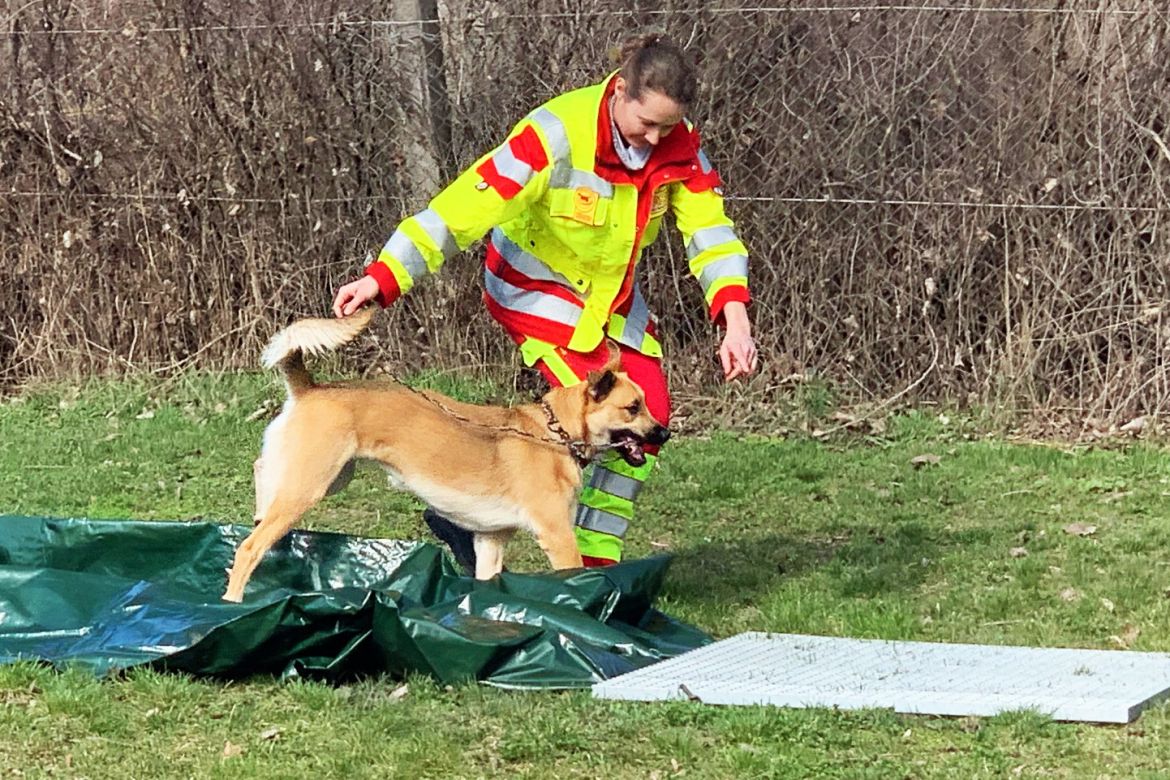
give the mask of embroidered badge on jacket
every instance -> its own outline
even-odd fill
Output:
[[[574,206],[573,218],[578,221],[588,224],[593,224],[596,213],[598,200],[598,193],[587,187],[579,187],[574,191],[573,208]]]
[[[669,201],[669,190],[664,187],[654,190],[650,213],[650,218],[658,217],[665,213],[668,207]]]

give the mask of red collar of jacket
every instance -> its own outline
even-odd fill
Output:
[[[611,76],[606,82],[598,112],[597,143],[595,162],[595,171],[611,183],[632,183],[641,190],[643,185],[654,174],[661,171],[684,178],[691,174],[697,161],[699,142],[697,130],[687,127],[685,121],[677,126],[666,136],[660,140],[643,169],[634,172],[626,168],[618,156],[613,144],[613,129],[609,110],[610,99],[614,92],[615,79]]]

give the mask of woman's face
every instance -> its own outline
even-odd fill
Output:
[[[612,112],[615,123],[625,140],[635,148],[655,147],[663,137],[668,135],[684,117],[684,107],[662,93],[645,89],[638,100],[629,95],[625,79],[617,75],[615,83],[615,98]]]

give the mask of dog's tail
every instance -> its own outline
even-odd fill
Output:
[[[366,328],[377,311],[377,307],[368,306],[345,318],[316,318],[297,321],[274,336],[261,354],[261,363],[268,368],[277,367],[284,375],[290,394],[294,395],[316,385],[302,360],[304,353],[318,355],[334,350],[353,339]]]

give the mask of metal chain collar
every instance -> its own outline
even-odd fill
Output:
[[[484,424],[470,419],[449,408],[438,400],[404,384],[406,389],[429,402],[454,419],[481,428],[502,432],[529,439],[548,446],[565,446],[578,465],[584,467],[593,459],[589,452],[590,447],[586,442],[574,439],[561,425],[550,405],[542,398],[539,403],[548,420],[547,428],[558,436],[559,441],[537,436],[517,428]]]
[[[548,429],[559,436],[561,440],[567,447],[570,453],[582,467],[590,462],[589,445],[582,441],[573,439],[563,428],[551,407],[546,400],[542,398],[540,404],[546,416]]]

